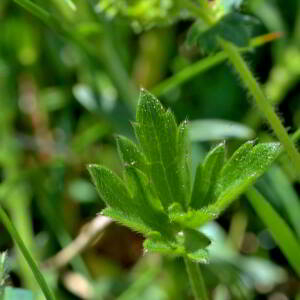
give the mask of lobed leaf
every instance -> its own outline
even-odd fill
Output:
[[[213,207],[221,212],[223,210],[251,185],[265,172],[280,153],[281,148],[279,143],[261,143],[255,146],[253,141],[250,141],[241,146],[232,156],[222,169],[216,184],[215,195],[217,199]]]
[[[211,203],[213,203],[215,199],[213,195],[217,179],[221,169],[223,166],[225,158],[225,144],[221,143],[209,152],[206,157],[204,161],[202,166],[197,168],[193,190],[191,204],[190,204],[192,208],[197,209],[206,206]]]
[[[116,139],[117,146],[119,155],[122,161],[124,166],[133,166],[138,169],[142,171],[143,173],[148,174],[148,168],[146,158],[144,155],[135,143],[129,139],[123,136],[117,136]]]
[[[177,204],[173,204],[169,209],[169,217],[171,221],[177,223],[181,226],[185,228],[198,228],[204,224],[217,218],[218,214],[218,210],[211,206],[202,208],[197,210],[191,209],[190,208],[187,212],[183,211],[181,207]]]
[[[202,233],[196,230],[190,229],[184,229],[183,234],[184,232],[184,243],[186,255],[191,259],[198,262],[203,263],[208,263],[208,252],[205,248],[210,245],[211,242],[209,238],[207,237]]]
[[[174,202],[179,202],[185,208],[187,204],[187,198],[186,187],[183,180],[181,165],[183,152],[178,150],[178,130],[174,116],[170,111],[165,111],[158,99],[142,88],[137,110],[137,124],[135,124],[135,131],[137,137],[149,163],[150,175],[156,191],[162,204],[165,209]]]
[[[184,251],[184,248],[178,244],[165,241],[161,239],[157,239],[149,238],[144,241],[143,246],[146,250],[153,252],[159,253],[167,255],[175,255],[175,256],[179,255],[183,255]]]
[[[216,24],[210,27],[208,27],[199,21],[195,23],[190,29],[188,33],[187,40],[187,44],[190,46],[196,46],[200,47],[203,51],[208,53],[213,52],[219,49],[219,45],[218,40],[220,38],[231,42],[239,47],[245,47],[249,46],[251,35],[253,25],[257,24],[257,20],[255,18],[245,15],[240,14],[236,12],[232,12],[227,14]]]
[[[153,231],[159,232],[166,238],[171,239],[173,230],[172,226],[169,222],[168,216],[164,213],[160,204],[155,197],[157,197],[152,193],[152,189],[149,188],[149,179],[142,172],[132,166],[126,169],[128,181],[128,186],[131,191],[134,202],[138,207],[139,214],[145,223],[149,224]]]
[[[116,220],[122,224],[127,226],[135,230],[144,234],[147,234],[153,230],[149,225],[144,222],[139,213],[139,209],[137,204],[132,197],[129,192],[123,181],[116,175],[111,171],[103,166],[95,165],[89,165],[88,169],[91,175],[98,192],[101,197],[107,205],[109,207],[102,211],[103,214]]]
[[[99,165],[93,164],[88,166],[88,171],[89,171],[97,190],[101,197],[108,206],[121,211],[128,211],[128,213],[137,215],[138,213],[137,206],[134,202],[127,188],[122,180],[115,174],[111,170]]]
[[[168,217],[163,212],[153,205],[151,197],[153,197],[149,189],[147,189],[148,184],[147,177],[140,171],[133,167],[131,167],[125,169],[128,188],[126,187],[124,182],[116,175],[105,167],[96,165],[90,165],[88,169],[92,177],[98,191],[108,207],[102,211],[103,214],[110,217],[127,226],[147,236],[152,232],[157,232],[169,238],[172,236],[172,226],[168,226]]]
[[[208,263],[208,253],[205,249],[210,243],[210,241],[205,235],[198,231],[191,229],[185,229],[184,231],[179,233],[176,240],[171,242],[164,240],[160,238],[149,238],[144,241],[144,248],[152,252],[156,252],[169,255],[182,256],[186,256],[195,261],[203,263]]]
[[[127,213],[111,207],[107,207],[101,211],[101,215],[102,214],[113,219],[122,225],[130,228],[134,231],[140,233],[141,233],[146,236],[147,236],[152,233],[153,233],[153,229],[148,226],[139,218],[138,218],[130,213]],[[157,234],[159,234],[158,231]]]
[[[189,129],[187,121],[184,121],[179,125],[178,130],[178,143],[177,148],[178,146],[179,168],[179,173],[182,177],[182,179],[186,193],[186,203],[190,202],[190,198],[192,190],[192,183],[191,170],[192,166],[191,155],[191,144],[189,138],[188,129]]]

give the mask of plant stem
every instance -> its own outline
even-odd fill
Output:
[[[43,291],[44,295],[47,300],[55,300],[55,298],[48,286],[46,282],[35,261],[26,247],[24,243],[16,229],[10,220],[8,216],[2,207],[0,205],[0,219],[9,233],[16,243],[30,267],[36,279],[39,284],[42,291]]]
[[[276,135],[285,148],[288,154],[296,169],[298,174],[300,174],[300,155],[297,150],[294,144],[291,140],[279,118],[276,114],[274,109],[267,99],[258,83],[249,68],[245,61],[239,52],[236,46],[229,42],[222,40],[220,43],[224,50],[228,55],[229,60],[233,65],[240,76],[243,82],[250,92],[254,99],[258,107],[263,113],[270,124]]]
[[[211,56],[205,57],[180,71],[172,76],[166,79],[153,88],[151,91],[153,93],[158,97],[168,92],[174,88],[180,85],[194,77],[199,74],[206,71],[223,62],[228,58],[228,54],[223,51]],[[256,38],[251,39],[249,47],[242,48],[238,48],[238,51],[243,52],[251,51],[254,48],[261,46],[279,37],[281,35],[278,33],[274,33],[270,34],[267,34],[255,37]]]
[[[198,300],[209,300],[208,296],[204,281],[199,264],[192,261],[187,257],[184,257],[184,260],[189,279],[195,299]]]

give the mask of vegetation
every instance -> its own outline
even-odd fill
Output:
[[[300,64],[299,40],[300,7],[297,1],[284,4],[280,1],[166,0],[137,1],[91,0],[52,0],[47,3],[37,0],[3,0],[0,4],[0,22],[3,34],[0,43],[1,136],[0,159],[0,236],[0,299],[203,299],[252,299],[259,296],[300,298],[300,226],[299,180],[300,176],[300,154],[296,145],[300,137],[298,87]]]

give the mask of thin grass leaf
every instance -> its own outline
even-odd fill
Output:
[[[6,213],[0,205],[0,219],[11,236],[14,240],[14,241],[18,246],[20,250],[31,269],[44,295],[47,300],[55,300],[55,298],[47,284],[47,283],[38,267],[37,263],[35,261],[26,247],[24,243],[16,229],[10,220]]]
[[[300,200],[292,184],[287,177],[283,171],[277,166],[273,166],[270,171],[267,175],[270,180],[270,185],[273,190],[278,198],[277,198],[281,203],[287,214],[289,220],[297,234],[298,238],[300,238],[300,226],[299,222],[300,216]]]
[[[45,22],[47,25],[51,25],[52,19],[52,17],[50,13],[49,13],[44,9],[36,4],[32,1],[28,0],[13,0],[22,7],[33,15]]]
[[[246,194],[251,204],[259,216],[265,224],[270,232],[272,236],[295,271],[300,277],[300,244],[291,230],[285,222],[266,200],[255,188],[250,188]]]

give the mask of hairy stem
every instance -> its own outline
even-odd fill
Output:
[[[250,70],[247,64],[239,52],[236,46],[229,42],[222,40],[220,43],[224,50],[228,55],[229,60],[232,64],[240,76],[244,84],[247,88],[253,97],[255,101],[257,106],[264,115],[270,124],[280,142],[282,143],[288,154],[296,169],[298,174],[300,174],[300,155],[296,148],[294,144],[288,135],[284,127],[279,118],[276,114],[274,109],[267,99],[261,88]]]
[[[189,279],[195,299],[198,300],[209,300],[208,296],[204,281],[199,264],[192,261],[188,258],[184,256],[184,260]]]

